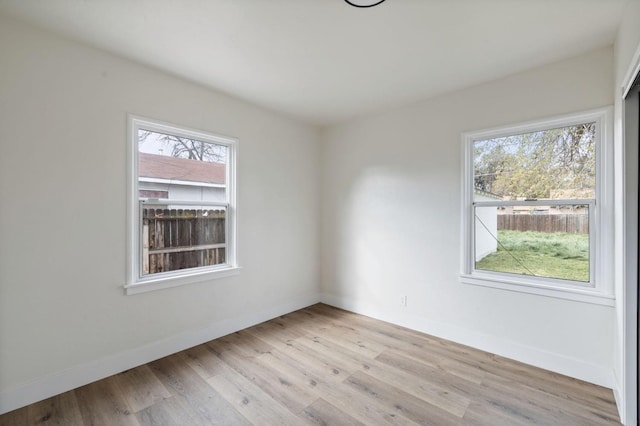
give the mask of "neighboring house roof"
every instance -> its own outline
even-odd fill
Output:
[[[197,182],[201,183],[220,184],[225,184],[226,169],[225,164],[221,163],[191,160],[187,159],[139,152],[139,166],[138,173],[140,177]]]
[[[496,194],[494,194],[490,192],[485,191],[475,188],[474,189],[474,193],[477,195],[482,196],[496,200],[502,200],[502,197]]]

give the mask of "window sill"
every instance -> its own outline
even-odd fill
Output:
[[[475,273],[473,274],[460,274],[460,280],[462,283],[531,294],[570,300],[579,302],[595,304],[607,306],[615,306],[615,301],[614,296],[593,288],[563,287],[552,286],[525,280],[510,279],[505,277],[488,274]]]
[[[158,278],[151,278],[139,281],[135,283],[127,284],[124,287],[126,295],[131,295],[169,288],[174,287],[217,279],[237,275],[240,273],[240,267],[236,266],[206,271],[202,271],[191,273],[186,273],[178,275],[160,277]]]

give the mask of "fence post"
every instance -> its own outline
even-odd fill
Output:
[[[148,218],[143,220],[142,241],[142,260],[143,274],[149,274],[149,222]]]

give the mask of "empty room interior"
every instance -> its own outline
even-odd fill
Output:
[[[214,0],[208,1],[0,0],[0,425],[57,424],[487,424],[638,424],[638,157],[640,42],[640,0],[350,0]]]

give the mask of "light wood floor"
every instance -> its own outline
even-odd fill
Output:
[[[71,391],[1,416],[0,425],[60,424],[65,425],[246,425],[302,425],[306,424],[335,425],[429,424],[516,425],[522,424],[567,425],[618,424],[617,410],[610,390],[529,366],[484,352],[324,305],[315,305]]]

